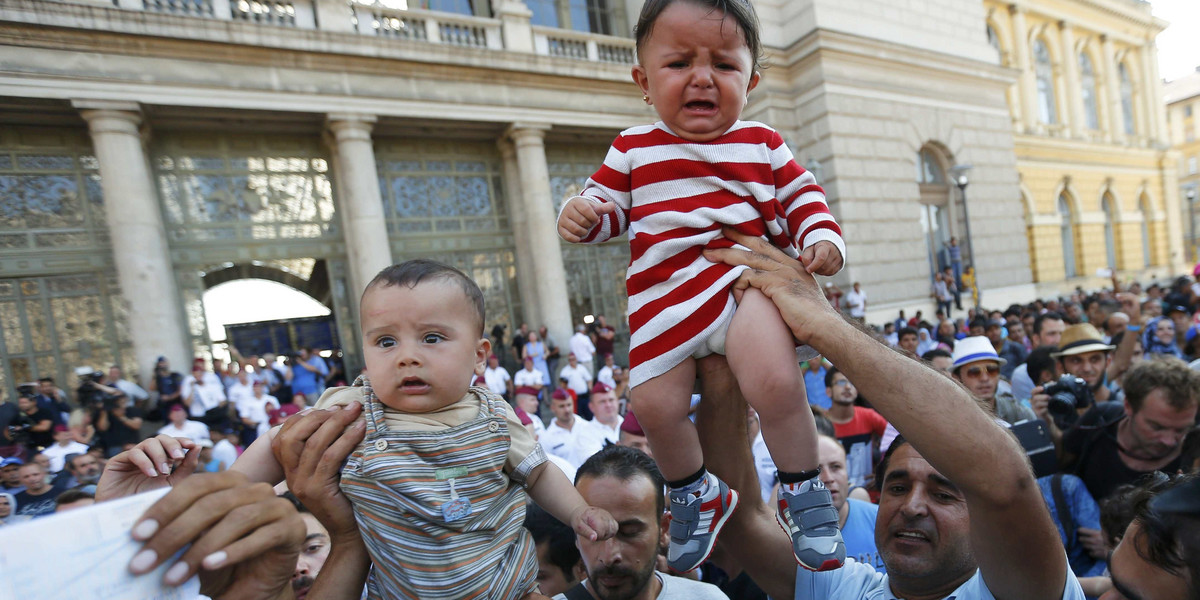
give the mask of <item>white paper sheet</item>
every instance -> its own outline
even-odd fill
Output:
[[[145,510],[169,490],[163,489],[0,528],[0,600],[195,600],[199,594],[199,583],[196,577],[178,587],[167,587],[162,584],[162,577],[173,561],[168,561],[154,572],[135,577],[128,571],[128,564],[141,545],[130,537],[132,526]]]

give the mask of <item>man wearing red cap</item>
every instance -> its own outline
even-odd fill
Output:
[[[210,438],[209,428],[201,422],[188,419],[187,411],[182,404],[173,404],[168,413],[169,422],[159,430],[157,434],[164,434],[178,438],[185,438],[197,441]]]
[[[73,440],[71,432],[67,425],[55,425],[54,430],[54,439],[55,443],[45,448],[42,452],[50,461],[49,473],[57,473],[64,468],[65,457],[70,454],[83,454],[88,452],[88,446]]]
[[[605,437],[592,423],[577,416],[574,412],[573,401],[568,393],[561,388],[552,393],[550,408],[555,417],[538,440],[545,451],[564,459],[577,469],[589,457],[603,447]]]
[[[619,408],[617,400],[611,387],[604,383],[597,382],[591,389],[590,400],[590,409],[593,415],[591,422],[607,441],[615,444],[619,442],[621,426],[623,419],[618,413]]]
[[[630,409],[623,418],[620,428],[620,434],[618,445],[629,447],[642,451],[653,458],[653,454],[644,431],[641,427],[634,413]]]

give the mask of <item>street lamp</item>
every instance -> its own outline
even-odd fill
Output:
[[[982,304],[982,297],[979,288],[979,269],[975,261],[976,255],[974,253],[966,191],[969,181],[967,173],[973,168],[971,164],[960,164],[951,168],[950,173],[953,181],[960,190],[962,199],[963,215],[966,232],[967,249],[972,270],[972,286],[977,307]]]
[[[1200,263],[1200,256],[1197,256],[1195,217],[1195,203],[1197,196],[1196,185],[1190,185],[1185,193],[1189,209],[1189,215],[1190,235],[1192,246],[1193,260]]]

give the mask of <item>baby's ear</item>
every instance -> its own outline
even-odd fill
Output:
[[[487,360],[491,353],[491,345],[490,340],[485,337],[480,339],[477,345],[477,350],[476,363],[478,364],[487,362]]]

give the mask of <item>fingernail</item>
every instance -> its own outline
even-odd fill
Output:
[[[170,466],[167,462],[163,462],[160,466],[160,472],[165,475],[170,474],[171,470]]]
[[[188,571],[189,567],[187,563],[181,561],[173,565],[166,573],[163,580],[169,584],[177,584],[182,582]]]
[[[157,555],[155,551],[147,548],[139,552],[131,561],[129,565],[131,571],[138,573],[146,572],[153,566],[157,559]]]
[[[209,555],[203,559],[202,563],[205,568],[214,569],[223,564],[227,558],[227,553],[223,551],[219,551]]]
[[[158,476],[158,472],[151,466],[146,468],[143,472],[147,475],[147,477],[153,478]]]
[[[175,448],[171,453],[173,457],[177,459],[184,459],[186,454],[182,448]]]
[[[315,410],[311,407],[308,408],[303,409],[297,414],[302,415],[304,415],[309,413]]]
[[[145,540],[150,538],[157,530],[159,525],[155,519],[146,519],[137,524],[132,531],[133,538],[139,540]],[[154,551],[146,550],[150,552]]]

